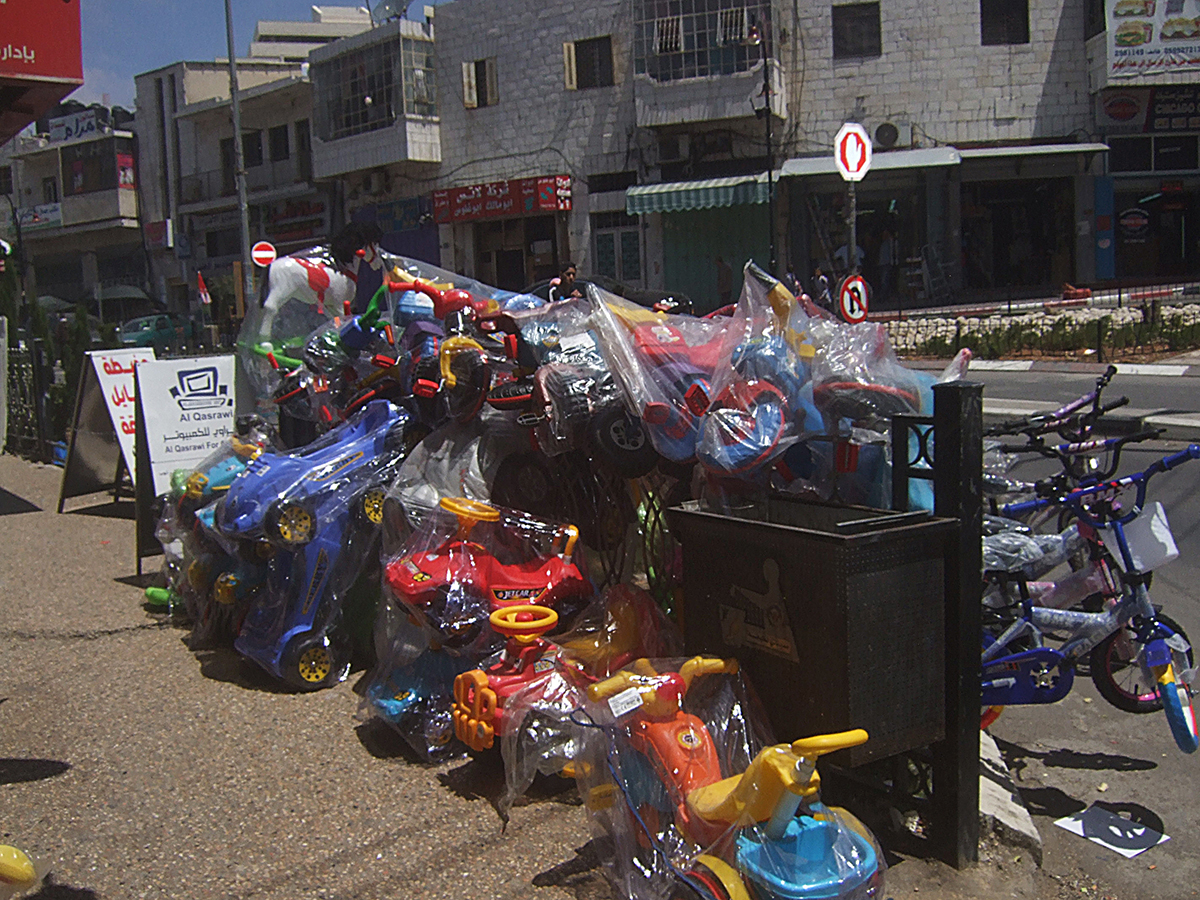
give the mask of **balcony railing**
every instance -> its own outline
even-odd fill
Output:
[[[311,178],[311,166],[303,164],[300,159],[294,157],[280,162],[267,162],[246,169],[246,187],[249,194],[285,188],[295,184],[307,183]],[[199,203],[233,196],[236,192],[236,184],[232,168],[198,173],[184,176],[180,180],[180,202],[184,204]]]

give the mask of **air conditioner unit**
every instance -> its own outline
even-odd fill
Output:
[[[873,149],[879,151],[908,148],[912,146],[913,138],[911,122],[898,119],[877,122],[869,125],[867,129],[872,138]]]

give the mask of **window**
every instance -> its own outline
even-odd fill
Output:
[[[832,7],[833,59],[869,58],[881,56],[881,38],[880,7],[877,3],[860,3]]]
[[[434,42],[405,38],[402,43],[402,56],[404,87],[404,108],[407,115],[437,116],[436,97],[436,80],[434,50]]]
[[[260,131],[244,132],[242,136],[243,163],[248,168],[262,165],[264,161],[262,135]]]
[[[237,227],[218,230],[208,231],[205,236],[205,244],[206,254],[209,259],[239,255],[240,249],[240,231]]]
[[[980,0],[981,32],[981,45],[986,46],[1029,44],[1029,28],[1028,0]]]
[[[0,166],[0,194],[11,195],[13,191],[12,170],[10,166]]]
[[[119,183],[114,139],[110,138],[65,146],[60,152],[63,196],[74,196],[92,192],[117,188]]]
[[[634,72],[661,82],[744,72],[761,63],[762,48],[748,42],[752,28],[768,36],[767,52],[771,55],[771,4],[765,0],[648,0],[633,0],[634,24],[632,49]]]
[[[272,162],[286,161],[290,156],[289,129],[287,124],[271,128],[268,133],[268,138],[270,157]]]
[[[1154,171],[1164,171],[1194,170],[1197,166],[1198,138],[1194,135],[1188,136],[1159,136],[1154,138]]]
[[[475,108],[493,106],[498,103],[498,89],[495,57],[462,63],[463,87],[463,99],[465,108]]]
[[[622,190],[637,184],[637,173],[633,171],[611,173],[596,173],[588,175],[586,182],[589,193],[599,193]]]
[[[575,82],[576,88],[581,89],[610,86],[614,85],[614,79],[611,37],[606,36],[574,42]]]
[[[54,176],[49,176],[42,179],[42,202],[46,204],[58,203],[59,199],[58,179]]]
[[[1084,39],[1087,40],[1106,31],[1106,19],[1104,5],[1104,0],[1085,0]]]
[[[313,66],[315,133],[320,140],[328,141],[390,127],[401,114],[433,115],[433,51],[431,42],[402,40],[397,36],[348,52]],[[418,103],[415,73],[407,68],[410,63],[425,73],[421,90],[425,100]],[[410,94],[413,98],[413,108],[406,107]]]
[[[596,274],[606,276],[622,282],[639,282],[642,277],[640,231],[637,218],[620,211],[592,214],[593,239],[595,251],[592,269]]]

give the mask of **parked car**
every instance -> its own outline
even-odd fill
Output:
[[[625,298],[644,307],[660,309],[667,312],[680,313],[691,313],[693,309],[692,299],[680,292],[636,288],[602,275],[578,276],[576,283],[582,289],[588,282],[608,292]],[[542,280],[524,289],[523,293],[535,295],[548,301],[552,280]]]
[[[164,314],[133,318],[120,326],[120,344],[126,347],[153,347],[160,352],[171,348],[175,348],[192,338],[193,327],[191,322],[184,320],[176,321]]]

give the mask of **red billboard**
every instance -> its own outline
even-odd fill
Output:
[[[555,175],[487,183],[458,188],[433,191],[434,220],[439,223],[524,215],[536,213],[568,210],[572,208],[570,175]]]
[[[0,97],[4,98],[0,111],[0,143],[6,142],[28,124],[45,113],[83,81],[79,0],[0,0]]]

